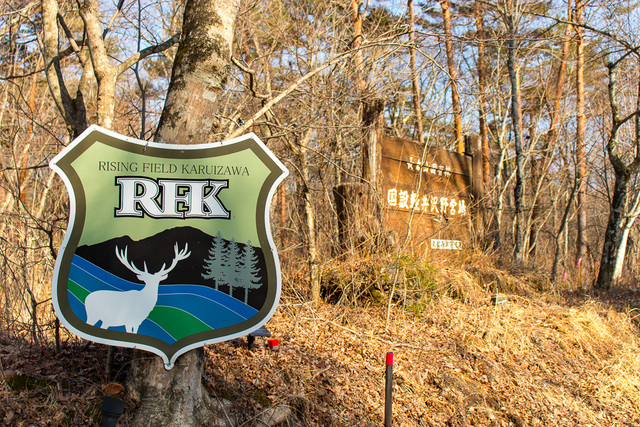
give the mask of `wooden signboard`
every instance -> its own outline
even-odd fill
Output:
[[[380,193],[382,204],[382,220],[384,229],[396,233],[400,244],[409,236],[408,247],[416,254],[423,254],[430,251],[453,251],[461,249],[469,245],[473,181],[473,156],[466,155],[435,147],[423,147],[416,142],[399,138],[383,138],[381,146],[380,179]]]

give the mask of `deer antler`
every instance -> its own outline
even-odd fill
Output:
[[[183,250],[179,250],[178,243],[175,243],[174,250],[175,256],[170,266],[167,268],[164,267],[164,263],[160,271],[156,274],[166,274],[173,270],[179,261],[186,259],[190,256],[190,251],[188,251],[188,242]]]
[[[120,262],[124,265],[131,271],[136,274],[143,274],[143,271],[139,270],[132,262],[128,261],[128,253],[127,255],[128,248],[126,245],[125,248],[122,252],[116,245],[115,251],[116,249],[116,255]],[[145,271],[146,269],[146,264],[145,266]]]

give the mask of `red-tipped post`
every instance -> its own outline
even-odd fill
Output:
[[[389,351],[386,355],[386,369],[385,396],[385,427],[392,427],[392,400],[393,378],[393,353]]]

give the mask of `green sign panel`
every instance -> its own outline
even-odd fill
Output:
[[[251,134],[226,142],[198,145],[173,145],[134,140],[93,125],[51,161],[51,166],[64,180],[70,196],[70,221],[54,270],[52,295],[56,313],[65,326],[79,336],[105,344],[145,349],[161,356],[169,370],[179,355],[196,347],[245,335],[263,325],[275,311],[280,295],[280,267],[269,226],[269,207],[275,189],[289,172],[255,135]]]

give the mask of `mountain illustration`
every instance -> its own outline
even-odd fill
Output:
[[[181,250],[187,245],[191,254],[187,259],[177,264],[160,286],[173,285],[203,285],[208,287],[215,288],[215,280],[204,278],[206,272],[204,268],[205,260],[211,259],[209,253],[214,237],[196,228],[186,226],[168,229],[147,238],[135,241],[128,236],[117,237],[94,245],[84,245],[77,248],[75,254],[97,266],[125,280],[133,282],[139,282],[135,274],[122,264],[116,256],[116,247],[121,251],[127,248],[127,259],[142,271],[147,268],[149,272],[154,272],[171,263],[174,256],[174,247],[176,243]],[[258,247],[252,247],[258,276],[262,285],[256,288],[252,288],[248,293],[247,305],[259,310],[264,304],[267,292],[266,277],[266,266],[262,249]],[[241,288],[230,288],[227,284],[216,287],[219,291],[229,293],[235,298],[241,301],[245,301],[245,290]],[[242,252],[247,244],[233,242]],[[231,241],[223,239],[225,245],[231,245]]]

